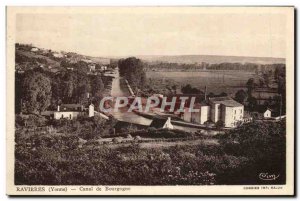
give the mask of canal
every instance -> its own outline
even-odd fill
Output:
[[[151,124],[152,120],[144,117],[140,116],[133,112],[127,112],[128,108],[122,108],[115,112],[113,110],[111,113],[117,120],[130,123],[138,124],[148,126]],[[111,94],[112,97],[129,97],[130,93],[126,84],[124,78],[120,77],[119,72],[117,67],[115,70],[114,77],[112,81],[112,85]],[[175,129],[183,130],[184,131],[195,132],[201,130],[205,131],[208,134],[212,134],[215,132],[211,131],[207,131],[202,129],[196,128],[173,125]]]

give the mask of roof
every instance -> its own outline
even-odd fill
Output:
[[[209,101],[210,101],[216,104],[220,104],[224,105],[228,107],[239,107],[244,106],[238,102],[227,96],[225,97],[214,97],[209,99]]]
[[[193,108],[195,109],[199,109],[204,106],[208,106],[209,105],[205,102],[207,101],[203,101],[200,103],[195,103]]]
[[[61,108],[62,107],[75,108],[83,106],[80,104],[61,104]]]
[[[60,106],[60,111],[80,111],[82,107],[82,105],[80,104],[63,104],[61,105]]]
[[[163,118],[154,118],[150,125],[150,127],[159,128],[163,128],[163,127],[167,121],[167,119]]]

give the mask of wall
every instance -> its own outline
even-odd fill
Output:
[[[184,111],[183,120],[189,122],[191,122],[191,112],[189,112],[189,108],[185,108]]]
[[[271,112],[272,111],[268,110],[266,111],[265,111],[263,116],[265,117],[263,118],[270,118],[271,116]]]
[[[226,128],[227,127],[236,127],[238,122],[241,121],[243,121],[244,113],[244,106],[234,107],[229,107],[223,106],[222,109],[223,110],[222,115],[222,120],[224,123]]]
[[[63,118],[71,119],[75,119],[82,114],[82,112],[72,111],[63,111],[59,112],[58,111],[54,112],[54,119],[61,119],[63,114]]]
[[[211,120],[215,123],[219,120],[221,119],[221,108],[220,104],[218,104],[212,103],[211,108]]]
[[[201,109],[200,120],[200,124],[204,124],[209,118],[210,114],[209,116],[210,112],[210,107],[208,106],[202,106]]]
[[[93,117],[94,115],[94,105],[90,105],[89,108],[89,117]]]

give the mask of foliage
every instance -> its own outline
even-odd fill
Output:
[[[248,94],[248,96],[251,97],[252,95],[252,93],[257,86],[257,84],[255,82],[254,78],[250,78],[247,82],[246,84],[248,92],[247,90]]]
[[[229,132],[223,136],[221,138],[220,142],[225,152],[231,155],[242,156],[246,157],[253,162],[243,171],[248,172],[244,179],[249,182],[253,183],[258,182],[258,177],[253,177],[253,175],[263,172],[275,173],[280,175],[279,180],[275,182],[283,183],[285,181],[286,149],[286,124],[285,120],[280,122],[259,122],[248,124],[241,126],[234,130]]]
[[[140,89],[143,89],[146,81],[146,75],[144,69],[144,65],[141,60],[134,57],[130,57],[128,58],[119,60],[118,64],[119,68],[120,75],[125,77],[131,85],[134,91],[137,92],[139,88]]]
[[[245,104],[245,102],[247,98],[247,93],[242,89],[238,91],[237,92],[235,95],[235,100],[240,103],[243,104]]]
[[[224,127],[224,122],[222,120],[218,120],[215,125],[218,130],[219,130]]]
[[[203,143],[191,145],[181,145],[150,148],[142,148],[140,142],[135,140],[131,146],[121,146],[99,145],[93,140],[80,146],[80,138],[73,134],[67,135],[56,135],[42,134],[29,136],[24,138],[16,137],[15,166],[15,183],[26,185],[139,185],[195,185],[266,184],[285,184],[285,122],[258,123],[247,124],[218,137],[220,144],[207,144]],[[257,177],[260,172],[280,173],[280,178],[275,181],[262,181]],[[120,142],[119,138],[115,138],[115,142]],[[153,128],[148,132],[154,132]]]
[[[199,93],[203,94],[203,92],[196,88],[193,88],[190,84],[186,84],[188,85],[182,87],[181,90],[183,94],[201,94]]]
[[[24,94],[23,92],[24,98],[24,104],[27,112],[31,113],[35,113],[44,111],[50,104],[52,90],[51,92],[51,81],[48,77],[43,74],[39,72],[34,72],[26,75],[24,79],[23,85]]]

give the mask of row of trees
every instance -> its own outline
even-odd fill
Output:
[[[208,70],[233,70],[248,71],[260,73],[258,72],[263,71],[267,71],[272,70],[273,72],[275,68],[281,68],[286,65],[282,64],[267,64],[263,65],[254,63],[232,63],[228,62],[211,64],[203,62],[202,64],[195,63],[193,64],[172,63],[161,62],[159,63],[147,63],[146,67],[148,71],[149,70],[180,70],[184,71],[201,70],[205,69]]]
[[[126,78],[130,84],[132,88],[135,92],[138,92],[139,90],[143,90],[143,89],[146,84],[146,74],[144,69],[144,65],[142,61],[141,60],[134,57],[129,57],[131,58],[121,59],[119,60],[118,64],[120,75]]]

